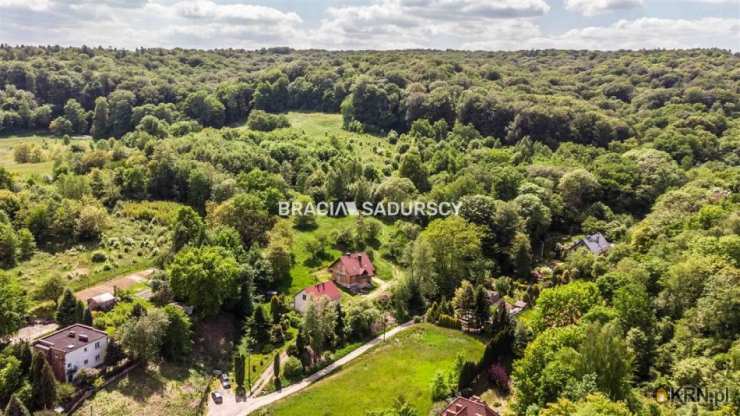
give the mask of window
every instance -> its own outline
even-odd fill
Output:
[[[95,344],[95,348],[98,349],[100,348],[100,342],[96,342]]]
[[[95,357],[95,361],[98,362],[96,361],[100,361],[100,356],[98,353]]]
[[[84,361],[84,365],[87,365],[88,364],[88,360],[86,358]]]
[[[87,352],[87,347],[86,347],[83,349],[85,351],[83,352]]]
[[[71,368],[71,363],[67,363],[67,368]]]

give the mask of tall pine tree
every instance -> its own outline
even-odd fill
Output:
[[[37,410],[52,408],[57,399],[56,381],[53,374],[51,367],[44,356],[41,352],[36,351],[33,355],[31,366],[30,378],[31,384],[31,407],[34,411]]]
[[[341,306],[341,303],[337,302],[336,305],[336,316],[335,335],[336,343],[338,347],[343,345],[345,340],[345,314]]]
[[[82,319],[82,312],[83,308],[80,307],[80,302],[75,297],[72,291],[68,288],[66,288],[58,302],[57,310],[55,315],[55,319],[59,325],[64,326],[72,325],[72,324],[80,322]]]

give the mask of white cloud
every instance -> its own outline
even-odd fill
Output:
[[[634,20],[621,20],[607,27],[592,27],[570,30],[561,35],[556,37],[557,43],[562,42],[563,47],[598,49],[684,48],[715,47],[731,49],[737,49],[740,44],[740,19],[734,18],[706,18],[691,20],[683,19],[639,18]]]
[[[181,16],[188,18],[215,21],[228,21],[252,23],[275,24],[292,23],[301,23],[302,19],[295,13],[285,13],[273,8],[258,5],[244,4],[218,4],[212,1],[204,0],[197,1],[184,1],[177,3],[173,6]]]
[[[15,9],[25,9],[37,11],[44,10],[48,9],[51,4],[52,0],[0,0],[0,9],[4,8]]]
[[[639,18],[632,20],[621,20],[609,26],[594,26],[570,30],[558,35],[544,36],[533,36],[523,40],[518,48],[525,49],[529,48],[590,49],[608,50],[627,49],[653,49],[658,48],[677,49],[715,47],[736,50],[740,44],[740,18],[705,18],[692,20],[680,19]],[[467,48],[496,49],[498,45],[496,41],[467,44]]]
[[[0,0],[0,41],[12,44],[98,45],[131,48],[137,47],[254,48],[282,45],[300,48],[355,49],[443,48],[501,50],[545,48],[614,49],[717,47],[736,50],[740,44],[740,20],[736,17],[707,17],[690,19],[642,18],[617,21],[611,25],[556,29],[540,27],[538,18],[551,10],[544,0],[367,0],[367,4],[326,8],[320,21],[306,22],[297,12],[253,4],[256,0],[75,0]],[[577,3],[584,14],[595,13],[629,3],[631,0],[566,0],[572,5]],[[692,0],[714,2],[739,0]]]
[[[131,48],[142,46],[151,47],[248,48],[294,44],[304,46],[301,42],[305,37],[300,27],[303,22],[298,14],[269,7],[242,3],[218,3],[208,0],[185,1],[169,0],[45,0],[43,7],[40,2],[17,0],[0,0],[0,39],[9,43],[29,43],[73,45],[98,45]]]
[[[565,0],[565,5],[568,10],[571,10],[586,16],[592,16],[618,10],[623,10],[637,8],[642,6],[644,2],[643,0]]]
[[[549,11],[549,6],[543,0],[499,0],[495,1],[475,0],[379,0],[363,6],[330,7],[326,12],[327,18],[323,19],[319,28],[311,32],[310,39],[319,47],[334,49],[368,49],[429,48],[459,48],[464,43],[494,35],[504,43],[517,31],[522,29],[530,33],[535,29],[527,18],[542,15]]]

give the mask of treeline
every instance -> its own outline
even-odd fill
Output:
[[[245,121],[252,108],[274,113],[292,110],[343,112],[346,128],[382,134],[407,131],[417,119],[444,120],[450,128],[456,123],[473,126],[480,133],[512,144],[525,137],[555,147],[564,140],[600,146],[639,135],[634,128],[636,114],[671,104],[697,104],[729,116],[737,111],[737,95],[731,81],[737,77],[737,57],[719,50],[631,52],[610,52],[542,51],[503,53],[424,52],[414,51],[379,53],[307,51],[204,51],[141,49],[134,51],[82,48],[34,47],[0,48],[0,131],[13,132],[45,128],[57,134],[92,134],[95,138],[119,137],[138,129],[159,137],[169,132],[179,136],[203,126],[216,128]]]

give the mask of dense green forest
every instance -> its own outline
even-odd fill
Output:
[[[14,164],[51,162],[49,173],[20,172],[0,165],[0,261],[8,273],[0,274],[0,339],[22,327],[27,316],[64,305],[59,280],[19,284],[35,255],[62,251],[81,244],[117,245],[105,234],[124,217],[140,221],[142,235],[165,226],[160,239],[143,248],[162,269],[156,295],[196,305],[196,320],[228,311],[243,319],[246,333],[256,344],[292,331],[317,354],[337,348],[344,340],[367,338],[372,321],[385,312],[402,322],[419,315],[436,324],[455,327],[455,316],[474,316],[481,322],[488,347],[480,378],[499,367],[506,373],[493,378],[508,395],[510,414],[533,416],[588,415],[735,415],[740,405],[740,56],[720,50],[594,52],[553,50],[507,52],[415,51],[223,50],[0,47],[0,138],[45,136],[13,146]],[[319,259],[326,248],[366,250],[407,272],[393,285],[392,298],[354,305],[346,320],[350,332],[330,336],[297,322],[267,329],[261,297],[270,291],[289,293],[295,232],[317,228],[316,218],[278,216],[279,201],[461,202],[460,216],[362,219],[306,247]],[[32,399],[33,375],[18,365],[23,356],[10,346],[0,356],[0,405],[22,399],[30,409],[48,407]],[[120,336],[124,351],[132,356],[175,358],[188,353],[169,338],[159,352],[141,351],[126,342],[125,317],[96,313],[94,324]],[[658,403],[656,390],[686,386],[732,393],[726,402]],[[341,114],[342,133],[321,133],[291,123],[288,112]],[[484,290],[495,290],[508,299],[526,301],[530,307],[513,322],[504,322],[483,299]],[[579,238],[599,232],[614,246],[604,254],[570,246]],[[391,234],[379,245],[377,235],[385,226]],[[317,363],[298,354],[306,371]]]

